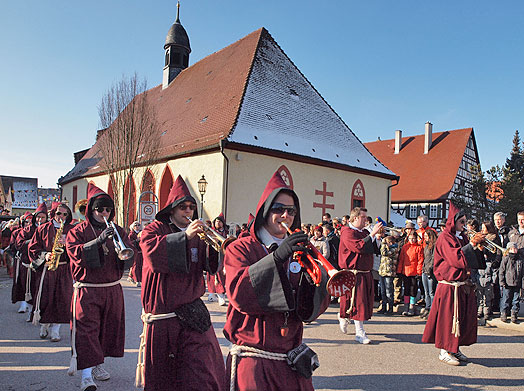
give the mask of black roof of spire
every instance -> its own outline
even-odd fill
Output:
[[[164,49],[171,45],[180,46],[186,48],[191,53],[189,38],[186,31],[180,22],[179,15],[180,4],[181,3],[177,2],[177,13],[175,23],[171,27],[168,32],[166,38]]]

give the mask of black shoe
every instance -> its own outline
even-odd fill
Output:
[[[505,313],[502,313],[500,317],[501,321],[505,323],[509,323],[507,316]]]
[[[511,322],[515,324],[516,324],[520,323],[518,321],[517,315],[516,313],[512,313],[511,316]]]

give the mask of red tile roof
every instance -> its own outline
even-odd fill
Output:
[[[181,154],[204,149],[214,146],[218,147],[219,141],[227,137],[235,123],[242,100],[257,48],[262,36],[270,34],[264,28],[260,28],[247,36],[219,51],[208,56],[184,70],[174,79],[166,89],[162,90],[162,84],[149,90],[149,97],[157,109],[158,121],[161,125],[161,140],[160,157],[164,159]],[[82,176],[100,173],[100,154],[97,142],[82,159],[60,182],[65,183]]]
[[[456,177],[470,136],[473,132],[473,128],[462,129],[433,133],[433,141],[432,146],[428,154],[424,154],[424,135],[402,137],[402,146],[399,154],[394,154],[395,144],[395,139],[364,143],[371,153],[393,172],[400,176],[400,180],[397,186],[392,187],[391,197],[393,202],[424,201],[431,201],[445,199],[452,188]]]

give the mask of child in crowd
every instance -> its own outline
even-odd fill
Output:
[[[402,248],[399,256],[399,260],[397,269],[397,273],[403,275],[404,291],[404,299],[405,309],[402,315],[407,316],[412,316],[416,313],[414,309],[416,301],[416,297],[418,289],[416,277],[422,274],[422,269],[424,258],[423,248],[418,242],[418,235],[414,231],[409,234],[407,243]]]
[[[314,236],[309,240],[326,259],[329,259],[330,255],[330,251],[329,244],[325,237],[323,235],[323,227],[321,226],[315,226],[313,232]]]
[[[399,248],[393,236],[387,236],[382,242],[380,249],[381,257],[378,271],[380,280],[381,300],[381,308],[377,313],[386,313],[390,315],[393,314],[393,297],[394,293],[393,280],[395,278],[396,274],[398,259]]]
[[[502,288],[502,297],[500,307],[501,320],[504,322],[508,322],[507,315],[507,311],[511,303],[511,323],[518,323],[518,315],[520,308],[520,289],[523,288],[523,259],[522,255],[517,248],[517,244],[513,242],[508,242],[507,247],[509,253],[503,257],[499,271],[499,277],[500,285]]]
[[[434,252],[437,235],[434,230],[428,230],[424,232],[424,241],[425,245],[424,250],[424,258],[422,270],[422,281],[424,289],[425,307],[421,312],[419,317],[426,319],[428,318],[433,300],[437,282],[433,272],[434,262]]]

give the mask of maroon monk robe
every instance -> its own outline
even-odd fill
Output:
[[[36,306],[37,295],[41,282],[42,276],[44,276],[40,302],[40,323],[69,323],[71,318],[71,301],[73,290],[73,282],[69,266],[69,258],[65,251],[60,257],[60,264],[55,271],[45,270],[45,261],[41,265],[34,276],[35,281],[36,291],[33,301]],[[34,265],[40,260],[45,259],[45,254],[52,251],[57,229],[54,225],[55,220],[39,225],[28,246],[29,256]],[[73,225],[66,223],[63,230],[63,235],[67,235]]]
[[[25,281],[26,275],[25,268],[21,263],[20,250],[17,245],[17,239],[23,230],[24,229],[20,227],[12,233],[11,241],[10,246],[13,256],[13,282],[11,296],[11,300],[13,304],[19,301],[25,301]]]
[[[473,286],[467,285],[458,287],[458,304],[460,331],[460,336],[456,337],[452,333],[452,327],[454,308],[454,286],[438,283],[431,309],[421,342],[428,343],[435,343],[436,347],[456,354],[460,346],[469,346],[477,341],[477,323],[476,298]],[[457,238],[455,234],[455,215],[460,211],[451,203],[445,230],[440,234],[435,245],[434,260],[434,273],[437,280],[450,282],[470,280],[470,271],[467,261],[475,261],[477,253],[471,244],[467,244],[464,238]]]
[[[241,236],[227,247],[224,261],[226,270],[226,291],[230,301],[224,331],[225,337],[233,344],[252,347],[275,353],[286,353],[302,343],[303,321],[312,321],[327,309],[330,300],[325,287],[326,278],[318,289],[306,281],[300,268],[290,270],[290,261],[283,265],[277,264],[265,245],[259,239],[256,232],[264,223],[264,210],[267,210],[280,191],[287,190],[292,194],[298,211],[291,228],[293,230],[300,227],[300,210],[298,198],[282,180],[279,174],[275,173],[269,182],[259,201],[256,216],[248,235]],[[312,378],[307,379],[297,374],[286,362],[254,357],[237,357],[236,382],[236,390],[313,390]],[[231,371],[232,358],[229,354],[227,361],[228,381]],[[287,335],[283,336],[280,329],[287,323],[288,330]],[[306,289],[309,294],[301,296]],[[300,318],[296,308],[300,308]]]
[[[141,249],[139,244],[140,240],[137,233],[132,229],[129,233],[128,238],[131,243],[136,250],[133,264],[129,272],[129,276],[136,282],[142,282],[142,276],[143,258]]]
[[[368,230],[364,229],[360,231],[351,227],[342,227],[340,238],[339,255],[338,262],[340,269],[346,269],[364,271],[364,273],[359,272],[356,274],[355,295],[353,309],[349,315],[347,313],[350,307],[351,299],[351,291],[340,297],[340,317],[363,321],[369,320],[372,316],[373,312],[374,290],[374,285],[371,271],[373,266],[373,256],[374,246]]]
[[[29,266],[31,262],[29,255],[28,246],[38,226],[36,217],[42,212],[47,217],[47,207],[45,202],[39,205],[34,214],[30,225],[24,228],[18,236],[15,244],[21,253],[21,267],[19,271],[21,275],[18,280],[23,286],[23,292],[29,291],[31,298],[25,297],[24,299],[28,304],[33,304],[33,298],[36,298],[36,283],[35,272],[33,272]],[[28,291],[27,289],[27,273],[29,273],[30,281],[30,286]]]
[[[79,289],[75,310],[76,314],[76,335],[77,369],[84,369],[104,363],[104,357],[123,357],[124,353],[125,331],[125,313],[123,292],[121,284],[108,287],[83,287]],[[86,211],[86,220],[72,228],[66,239],[66,248],[71,261],[71,270],[74,280],[78,282],[99,284],[108,283],[120,280],[123,274],[125,265],[123,260],[118,259],[112,239],[107,239],[104,244],[107,250],[106,255],[104,248],[95,244],[95,240],[105,228],[105,225],[92,225],[93,213],[92,205],[97,196],[109,196],[94,185],[88,184],[88,205]],[[133,248],[122,228],[115,224],[118,231],[126,247]],[[114,209],[109,217],[111,221],[114,216]]]
[[[216,253],[210,249],[210,259],[206,258],[207,246],[197,235],[188,241],[185,233],[169,222],[169,215],[172,208],[182,202],[188,201],[195,202],[180,175],[172,187],[166,205],[156,216],[156,220],[146,226],[142,232],[140,243],[143,255],[142,303],[145,312],[158,315],[174,312],[179,306],[198,300],[205,292],[203,270],[214,273],[218,265]],[[202,334],[183,326],[177,317],[152,322],[147,326],[145,354],[145,391],[192,390],[223,390],[225,379],[225,369],[223,359],[213,326]],[[197,218],[195,210],[193,218]]]

